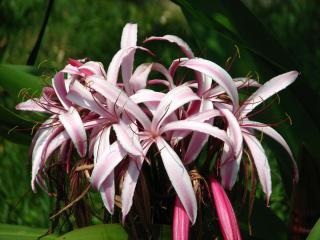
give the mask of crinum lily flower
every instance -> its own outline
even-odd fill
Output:
[[[298,173],[296,164],[294,160],[293,155],[288,145],[281,135],[267,124],[249,120],[250,114],[257,106],[295,81],[298,75],[297,71],[292,71],[273,78],[264,84],[259,88],[235,111],[235,115],[238,121],[238,124],[241,129],[241,133],[236,136],[238,139],[243,138],[250,152],[258,173],[258,176],[263,190],[266,195],[267,202],[268,202],[271,194],[271,180],[270,169],[266,155],[260,142],[254,135],[254,130],[262,132],[272,138],[285,148],[292,160],[294,173],[294,181],[297,181],[298,177]],[[235,182],[239,168],[241,158],[235,159],[229,159],[223,153],[220,169],[222,183],[224,187],[231,189]],[[224,104],[220,104],[219,108],[224,114],[230,112],[228,109],[230,106]],[[229,122],[230,127],[238,125],[234,122]]]
[[[230,141],[225,132],[209,124],[198,121],[190,120],[179,120],[165,123],[165,120],[179,108],[188,103],[198,99],[197,95],[189,88],[185,86],[180,86],[173,89],[167,93],[159,103],[151,121],[139,107],[128,96],[115,86],[102,81],[99,79],[91,79],[90,87],[100,93],[107,99],[120,107],[135,119],[140,122],[143,128],[136,133],[139,136],[143,146],[148,149],[151,144],[155,143],[160,153],[165,168],[173,186],[192,223],[195,223],[197,209],[196,202],[191,182],[188,173],[177,154],[167,142],[164,134],[169,131],[181,130],[194,131],[205,133],[220,139],[230,145]],[[104,154],[101,161],[97,163],[92,173],[92,183],[99,189],[104,181],[108,176],[124,157],[124,153],[120,147],[129,150],[132,145],[132,140],[127,138],[123,138],[116,136],[120,146],[114,146],[111,152]],[[126,191],[133,191],[143,162],[143,157],[139,161],[133,162],[130,172],[132,181],[130,185],[124,179],[124,187],[122,195],[122,203],[127,203],[127,205],[122,205],[122,209],[124,216],[129,211],[133,199],[125,200],[128,196],[132,196],[132,193],[127,195]],[[149,101],[154,101],[157,97],[155,94]],[[147,151],[143,153],[146,155]]]
[[[48,157],[48,148],[52,149],[52,145],[56,143],[55,139],[61,136],[69,136],[67,138],[71,139],[78,152],[81,157],[85,157],[87,146],[86,133],[80,116],[73,104],[66,98],[67,93],[66,82],[64,78],[64,73],[58,72],[52,80],[52,84],[53,88],[47,87],[43,89],[43,95],[39,98],[30,99],[17,105],[15,109],[27,111],[35,111],[49,113],[53,115],[41,125],[33,140],[32,147],[32,178],[31,182],[32,188],[35,192],[35,182],[42,179],[37,177],[39,170],[43,168]],[[57,145],[53,148],[59,147]]]

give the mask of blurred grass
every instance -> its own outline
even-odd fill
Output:
[[[28,159],[28,147],[11,143],[7,141],[1,140],[0,145],[0,167],[1,171],[0,178],[0,203],[1,207],[0,222],[4,223],[25,225],[37,227],[48,227],[48,217],[50,209],[50,199],[44,192],[40,191],[36,195],[32,192],[30,187],[31,175],[31,165]]]

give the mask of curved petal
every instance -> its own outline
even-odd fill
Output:
[[[131,46],[133,47],[124,48],[119,50],[114,56],[112,60],[109,65],[107,73],[107,81],[112,84],[115,85],[116,85],[118,79],[118,75],[120,67],[127,56],[129,56],[134,53],[136,49],[140,49],[149,53],[152,54],[148,49],[141,47],[135,46]],[[126,92],[131,95],[132,94],[131,90],[129,83],[129,79],[127,79],[127,81],[124,79],[125,90],[130,92]]]
[[[239,228],[235,214],[232,206],[228,197],[223,188],[220,184],[216,179],[212,177],[210,180],[210,185],[214,200],[215,206],[217,213],[220,225],[221,231],[222,234],[224,239],[233,240],[241,240],[241,237]]]
[[[284,74],[279,75],[273,78],[265,83],[255,92],[250,96],[240,108],[239,111],[242,117],[245,116],[255,108],[267,99],[285,88],[289,85],[293,83],[299,74],[297,71],[292,71]]]
[[[152,68],[153,71],[156,71],[160,73],[168,80],[169,84],[169,88],[174,88],[175,86],[172,78],[168,70],[161,64],[157,63],[153,63]]]
[[[106,151],[110,150],[110,136],[111,126],[110,126],[101,130],[95,140],[94,148],[93,152],[94,158],[94,162],[97,163],[100,159],[103,154],[104,151]]]
[[[122,206],[122,217],[123,223],[126,216],[129,212],[131,208],[132,204],[132,201],[135,189],[137,183],[141,168],[143,164],[144,158],[142,157],[131,158],[130,160],[128,168],[124,177],[122,193],[121,192]],[[153,142],[147,141],[143,144],[144,149],[143,150],[145,156],[148,151]]]
[[[236,156],[236,158],[239,156],[242,150],[243,146],[242,147],[243,141],[242,132],[238,121],[236,117],[234,115],[228,108],[224,108],[224,105],[216,104],[217,109],[220,111],[227,121],[228,125],[228,132],[230,135],[230,139],[232,139],[233,144],[233,148],[235,152]]]
[[[20,103],[16,105],[16,110],[27,111],[41,112],[46,113],[50,113],[49,108],[48,110],[45,106],[47,105],[42,106],[41,99],[28,99],[27,101],[23,102]]]
[[[138,134],[132,131],[134,130],[130,128],[129,125],[124,124],[123,121],[120,120],[118,124],[114,124],[112,125],[114,130],[116,134],[117,140],[124,149],[130,154],[134,156],[142,156],[142,146],[141,146],[139,141],[134,141],[134,135]]]
[[[89,77],[88,79],[88,83],[92,89],[93,88],[96,91],[103,95],[107,99],[111,102],[115,104],[119,107],[123,109],[134,116],[142,125],[144,128],[149,129],[149,128],[151,124],[149,119],[146,115],[140,108],[137,104],[136,104],[120,89],[114,85],[110,83],[94,77]]]
[[[72,107],[70,107],[69,111],[58,116],[65,129],[68,133],[78,152],[81,157],[84,157],[86,153],[87,147],[87,138],[86,134],[85,129],[80,116],[76,109]]]
[[[33,191],[36,191],[35,186],[35,182],[39,169],[41,169],[52,152],[51,150],[53,145],[54,146],[55,146],[54,150],[55,149],[68,139],[69,138],[64,135],[64,141],[61,141],[57,142],[57,138],[60,139],[60,135],[66,132],[64,132],[62,127],[58,127],[56,128],[52,127],[48,127],[48,128],[41,130],[41,132],[37,138],[37,140],[34,145],[32,153],[32,175],[31,184]]]
[[[131,78],[133,67],[134,58],[135,50],[132,50],[128,55],[124,57],[121,65],[122,77],[126,91],[130,96],[133,92],[131,87],[129,83],[130,78]],[[135,24],[127,23],[123,29],[121,40],[121,49],[126,49],[131,47],[135,47],[137,42],[137,24]]]
[[[52,80],[52,85],[58,98],[65,109],[67,109],[73,104],[65,97],[67,96],[67,92],[65,83],[64,74],[63,72],[58,72]]]
[[[251,155],[254,161],[262,188],[263,191],[266,195],[267,204],[269,203],[269,199],[272,191],[271,180],[270,167],[268,162],[267,157],[263,148],[259,141],[253,136],[249,134],[243,133],[243,136],[246,143],[251,153]]]
[[[94,168],[92,172],[91,178],[91,182],[96,189],[100,189],[101,185],[114,169],[122,160],[126,155],[126,151],[122,148],[118,142],[114,142],[110,147],[110,149],[106,149],[103,153],[101,157],[101,160],[98,161]]]
[[[150,37],[144,41],[144,43],[156,40],[163,40],[168,41],[175,44],[179,46],[184,54],[189,58],[193,58],[194,56],[194,55],[191,49],[186,42],[182,40],[182,39],[176,36],[172,35],[165,35],[161,37],[158,37],[154,36]]]
[[[105,116],[107,113],[102,104],[99,104],[97,99],[94,98],[94,96],[87,88],[77,81],[75,81],[70,87],[69,91],[67,95],[67,99],[68,99],[79,106],[97,113],[102,116]]]
[[[147,80],[152,68],[152,63],[146,63],[138,66],[135,70],[129,81],[129,83],[133,90],[135,92],[146,87]]]
[[[226,71],[216,64],[210,61],[204,59],[198,58],[196,59],[192,59],[182,62],[181,62],[180,66],[189,68],[202,73],[206,75],[211,78],[221,86],[222,86],[230,97],[232,101],[235,108],[239,107],[239,99],[237,90],[235,85],[231,77],[230,76]],[[198,88],[200,87],[199,85]]]
[[[122,33],[121,42],[121,48],[126,48],[134,46],[136,46],[137,42],[137,24],[127,23],[123,29]]]
[[[154,130],[159,129],[159,128],[161,124],[166,118],[167,117],[177,109],[187,103],[195,100],[199,100],[199,98],[189,87],[183,86],[178,86],[167,93],[160,103],[155,113],[151,124],[151,128]]]
[[[210,135],[219,139],[223,141],[230,146],[232,146],[230,138],[228,137],[226,132],[225,131],[211,125],[212,124],[198,122],[194,121],[184,120],[181,120],[177,121],[171,122],[162,127],[159,132],[162,134],[165,132],[169,131],[178,130],[185,130],[194,131]]]
[[[83,73],[88,76],[95,75],[102,76],[100,77],[106,78],[106,74],[103,66],[101,62],[88,61],[79,67],[80,72]]]
[[[197,214],[197,204],[191,181],[188,173],[178,156],[175,152],[163,138],[159,137],[155,140],[161,156],[165,168],[169,178],[190,220],[194,224],[196,220]]]
[[[107,178],[104,180],[99,190],[102,199],[105,207],[109,212],[111,214],[113,214],[114,210],[114,202],[115,190],[114,173],[115,172],[111,171]]]
[[[175,240],[187,240],[189,239],[189,235],[190,221],[180,200],[178,197],[176,197],[175,202],[173,213],[172,233],[172,239]]]
[[[130,99],[134,101],[136,104],[148,102],[159,102],[164,98],[165,94],[161,92],[154,91],[149,89],[142,89],[138,91],[135,94],[130,96]]]
[[[297,182],[298,182],[299,177],[298,168],[295,160],[289,146],[286,142],[285,140],[277,131],[270,127],[262,123],[251,121],[244,121],[242,125],[243,127],[257,130],[267,135],[279,143],[287,152],[291,158],[292,160],[293,167],[293,171],[294,181]]]
[[[252,79],[244,78],[234,78],[234,83],[238,90],[239,89],[244,88],[255,87],[257,88],[261,86],[261,84],[256,81]],[[222,94],[225,93],[225,90],[219,85],[215,87],[206,92],[205,95],[206,98],[211,98]]]
[[[184,164],[188,164],[196,159],[200,153],[203,147],[206,143],[208,141],[209,135],[197,132],[194,132],[192,136],[190,141],[185,155],[183,160]],[[201,112],[209,110],[213,110],[213,106],[211,102],[203,99],[201,102],[200,112]],[[209,123],[213,124],[213,121],[209,121]]]
[[[218,103],[215,105],[217,108],[225,118],[228,124],[227,129],[227,133],[231,140],[235,155],[230,158],[229,150],[230,152],[229,145],[224,145],[223,151],[220,162],[221,162],[220,167],[221,181],[223,186],[228,189],[231,190],[234,185],[236,181],[239,169],[243,151],[243,138],[241,129],[238,121],[232,112],[224,105]]]

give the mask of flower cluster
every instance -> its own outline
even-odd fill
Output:
[[[208,60],[196,57],[188,45],[180,38],[170,35],[148,38],[143,42],[158,41],[167,41],[179,46],[185,57],[174,60],[168,69],[158,62],[144,63],[134,69],[135,52],[141,50],[147,54],[154,55],[150,50],[137,45],[137,24],[127,24],[123,30],[120,50],[115,54],[106,71],[101,63],[83,60],[69,60],[68,65],[54,76],[51,87],[45,87],[40,98],[28,100],[17,105],[18,110],[45,112],[51,115],[39,128],[32,141],[32,187],[35,191],[35,184],[46,187],[44,178],[46,161],[57,150],[59,160],[69,168],[73,146],[81,158],[91,159],[94,165],[90,178],[91,183],[100,193],[106,209],[112,214],[114,210],[115,188],[115,168],[124,160],[128,161],[124,174],[121,190],[122,215],[124,220],[131,207],[136,186],[143,164],[150,164],[153,160],[149,153],[152,148],[159,153],[168,177],[177,195],[174,211],[173,234],[175,239],[187,239],[189,222],[195,223],[197,215],[197,201],[192,180],[188,172],[208,140],[212,138],[217,146],[214,150],[218,153],[217,170],[208,179],[216,207],[222,233],[226,239],[239,239],[240,235],[234,213],[224,189],[230,190],[236,182],[244,148],[248,149],[257,172],[264,193],[268,202],[271,192],[271,180],[270,169],[264,149],[255,135],[259,131],[269,136],[282,145],[291,157],[296,172],[296,168],[291,151],[283,138],[270,126],[250,119],[253,110],[267,99],[292,83],[298,75],[295,70],[275,77],[262,85],[253,79],[243,78],[232,78],[223,68]],[[176,72],[179,68],[181,72],[187,69],[194,75],[180,83],[175,80]],[[244,88],[256,88],[252,95],[240,103],[238,91]],[[152,71],[163,77],[155,79],[150,78]],[[153,90],[155,85],[161,85],[162,92]]]

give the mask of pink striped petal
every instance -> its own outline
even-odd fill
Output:
[[[175,240],[187,240],[189,239],[189,235],[190,221],[182,204],[179,198],[177,197],[176,196],[175,203],[173,213],[172,235],[172,239]]]
[[[120,120],[118,124],[114,124],[112,125],[114,130],[116,134],[117,140],[122,147],[130,154],[134,156],[142,156],[142,147],[139,141],[134,141],[135,137],[134,135],[138,134],[132,131],[134,130],[130,128],[129,125],[124,124],[124,122]]]
[[[86,134],[85,129],[80,116],[76,109],[70,106],[69,111],[58,116],[65,129],[70,136],[70,137],[78,152],[81,157],[84,157],[86,153],[87,149],[87,138]]]
[[[190,141],[185,155],[183,160],[184,164],[188,164],[195,160],[198,156],[206,143],[208,141],[209,135],[197,132],[194,132],[192,136]],[[206,111],[209,110],[213,110],[213,106],[211,102],[206,100],[202,100],[201,103],[200,112]],[[214,122],[212,121],[207,122],[211,124]]]
[[[220,167],[221,182],[223,186],[224,187],[229,190],[231,190],[236,182],[242,156],[242,150],[237,158],[234,157],[230,158],[230,154],[229,153],[230,149],[228,145],[224,145],[223,150],[220,161],[221,162]]]
[[[242,132],[238,121],[234,114],[227,108],[224,107],[224,105],[216,104],[216,106],[218,109],[220,111],[227,121],[228,125],[228,132],[233,143],[233,148],[235,152],[235,156],[237,157],[239,156],[241,152],[243,147],[242,146],[243,141]]]
[[[37,140],[33,148],[32,155],[32,175],[31,184],[33,191],[36,191],[35,186],[35,181],[39,170],[44,167],[45,163],[47,159],[50,155],[52,153],[51,150],[52,147],[49,148],[50,144],[52,146],[54,145],[58,147],[59,146],[64,142],[67,138],[64,139],[64,141],[61,141],[56,144],[56,138],[60,139],[60,136],[63,129],[62,127],[52,128],[54,127],[49,127],[47,128],[41,131],[41,132],[37,138]]]
[[[152,121],[151,128],[154,130],[159,129],[159,128],[161,124],[166,118],[167,117],[177,109],[184,105],[185,104],[195,100],[199,100],[199,97],[189,88],[185,86],[178,86],[167,93],[160,103],[155,113]]]
[[[125,58],[131,54],[135,52],[136,49],[139,49],[147,52],[151,54],[152,54],[149,50],[142,47],[135,46],[135,47],[124,48],[119,50],[114,56],[110,64],[109,65],[107,73],[107,81],[115,86],[117,82],[119,70]],[[130,94],[132,93],[131,90],[129,83],[129,78],[128,80],[124,79],[124,83],[123,81],[126,91],[130,90],[129,91],[131,92],[126,92]]]
[[[197,203],[190,178],[188,173],[181,161],[179,157],[166,141],[163,138],[159,137],[155,140],[161,156],[165,168],[169,178],[190,220],[194,224],[196,220],[197,214]]]
[[[114,56],[110,64],[109,65],[107,73],[107,81],[112,84],[115,86],[118,80],[118,74],[121,66],[123,62],[126,57],[134,52],[135,52],[136,48],[132,47],[133,48],[128,48],[120,49]],[[128,81],[130,79],[124,79],[124,84],[126,88],[129,88]]]
[[[53,152],[65,142],[70,139],[70,137],[66,131],[61,131],[57,136],[52,139],[45,150],[45,155],[44,159],[48,159]]]
[[[252,79],[244,78],[234,78],[234,83],[238,90],[239,89],[244,88],[255,87],[257,88],[261,86],[261,84],[256,81]],[[205,97],[207,98],[211,97],[215,97],[225,93],[225,91],[221,86],[217,86],[213,88],[205,93]]]
[[[180,66],[189,68],[202,73],[206,75],[211,78],[221,86],[222,86],[230,97],[233,103],[236,108],[239,106],[239,99],[237,90],[235,85],[232,79],[228,73],[218,65],[210,61],[204,59],[198,58],[196,59],[192,59],[185,61],[180,64]],[[200,87],[199,85],[198,88]]]
[[[175,73],[179,66],[180,66],[181,62],[187,61],[189,59],[187,58],[181,58],[173,60],[169,68],[169,72],[172,78],[173,76],[174,78]]]
[[[61,72],[74,75],[80,75],[80,71],[79,71],[78,67],[74,66],[70,64],[69,64],[65,66],[63,70],[61,70]]]
[[[30,99],[28,100],[20,103],[16,105],[16,109],[18,110],[25,111],[29,111],[38,112],[49,113],[51,112],[47,109],[46,108],[46,104],[42,106],[41,101],[40,99]]]
[[[218,116],[222,115],[216,110],[206,110],[208,111],[200,112],[198,113],[186,118],[185,120],[192,121],[201,122],[205,122],[217,116]],[[188,135],[190,134],[191,130],[178,130],[173,133],[171,141],[172,145],[176,145],[177,143]],[[176,120],[172,120],[172,121],[176,121],[177,119]]]
[[[147,80],[152,68],[152,63],[146,63],[138,66],[131,77],[129,81],[129,83],[133,90],[135,92],[146,87]]]
[[[68,99],[79,106],[80,106],[87,109],[97,113],[102,116],[108,115],[107,114],[107,112],[102,105],[103,104],[99,104],[99,100],[95,98],[93,94],[83,85],[80,82],[76,81],[70,86],[70,88],[67,96],[67,100]]]
[[[114,142],[110,147],[109,149],[105,149],[100,159],[95,166],[92,172],[91,178],[91,182],[96,189],[100,189],[101,185],[114,169],[125,157],[127,153],[126,152],[120,145],[118,142]]]
[[[138,91],[133,95],[129,97],[133,102],[137,104],[149,102],[159,102],[164,98],[165,94],[161,92],[154,91],[150,89],[142,89]]]
[[[132,93],[132,89],[129,83],[132,74],[134,58],[135,50],[133,50],[126,56],[125,56],[121,65],[122,74],[122,78],[125,85],[125,88],[127,92],[130,96]],[[127,23],[123,29],[121,40],[121,49],[126,49],[130,47],[135,47],[137,42],[137,24],[135,24]]]
[[[264,150],[261,144],[256,137],[253,136],[249,134],[243,133],[243,136],[246,143],[250,151],[256,167],[258,175],[262,188],[263,191],[266,195],[267,204],[269,203],[269,199],[272,191],[271,180],[270,167]]]
[[[231,240],[241,240],[241,237],[240,232],[235,214],[232,206],[228,197],[223,188],[220,184],[216,179],[212,177],[210,180],[210,185],[213,196],[216,209],[220,225],[221,232],[223,236],[224,239]]]
[[[161,134],[168,131],[179,130],[186,130],[198,132],[210,135],[219,139],[223,141],[230,146],[232,146],[230,138],[227,135],[225,131],[211,125],[211,124],[185,120],[181,120],[177,121],[171,122],[162,127],[159,132]]]
[[[132,204],[133,197],[135,189],[137,183],[141,168],[143,164],[144,158],[142,157],[137,157],[130,159],[129,165],[125,175],[124,177],[122,193],[121,192],[122,206],[122,219],[124,223],[124,221],[126,216],[129,212],[131,208]],[[152,142],[151,141],[147,141],[143,143],[143,150],[144,154],[146,154],[152,144]]]
[[[67,109],[73,104],[65,97],[67,96],[67,92],[65,83],[64,74],[63,72],[58,72],[52,80],[52,85],[58,98],[65,109]]]
[[[161,64],[157,63],[153,63],[152,66],[152,70],[155,71],[159,72],[160,73],[168,80],[170,89],[174,88],[175,86],[172,78],[168,70]]]
[[[125,48],[132,47],[137,45],[137,28],[138,28],[137,24],[127,23],[123,29],[122,33],[121,42],[121,48]]]
[[[101,94],[107,99],[111,102],[117,105],[117,106],[131,114],[142,124],[144,128],[149,129],[149,128],[151,124],[149,119],[146,115],[140,108],[137,104],[136,104],[120,89],[114,85],[108,82],[106,82],[98,78],[93,77],[89,77],[88,82],[91,88],[92,88]]]
[[[263,102],[267,99],[285,88],[289,85],[293,83],[299,74],[297,71],[292,71],[284,74],[278,75],[262,85],[259,89],[248,98],[242,106],[241,106],[239,111],[242,117],[246,116],[246,115]]]
[[[184,54],[189,58],[193,58],[194,56],[194,55],[191,49],[186,42],[185,42],[180,38],[176,36],[172,35],[165,35],[161,37],[158,37],[154,36],[150,37],[144,41],[144,43],[156,40],[163,40],[168,41],[175,44],[179,46]]]
[[[102,76],[100,77],[106,78],[106,74],[102,63],[98,62],[90,61],[88,61],[78,68],[79,69],[81,73],[83,73],[88,76],[95,75]]]
[[[267,135],[272,138],[280,144],[287,152],[291,158],[292,159],[293,169],[293,173],[294,181],[297,182],[298,182],[299,177],[298,168],[295,160],[289,146],[285,140],[277,131],[270,127],[262,123],[251,121],[245,121],[242,123],[243,127],[250,129],[254,129],[259,131]]]
[[[123,187],[121,196],[122,202],[122,219],[124,223],[124,221],[126,216],[130,210],[132,205],[132,200],[134,193],[135,188],[137,183],[140,172],[143,162],[143,157],[136,157],[138,158],[130,159],[129,165],[124,178]]]
[[[114,212],[114,202],[115,190],[114,173],[112,170],[106,179],[105,179],[100,188],[99,191],[105,207],[109,212],[111,214],[115,213]]]
[[[100,132],[99,132],[97,137],[95,140],[94,148],[93,152],[94,158],[94,162],[97,163],[100,159],[103,154],[104,151],[108,151],[110,148],[110,138],[111,126],[103,128]]]
[[[221,113],[219,111],[215,110],[204,110],[204,111],[197,113],[186,118],[185,120],[201,122],[204,122],[213,118],[217,116],[221,116]]]

